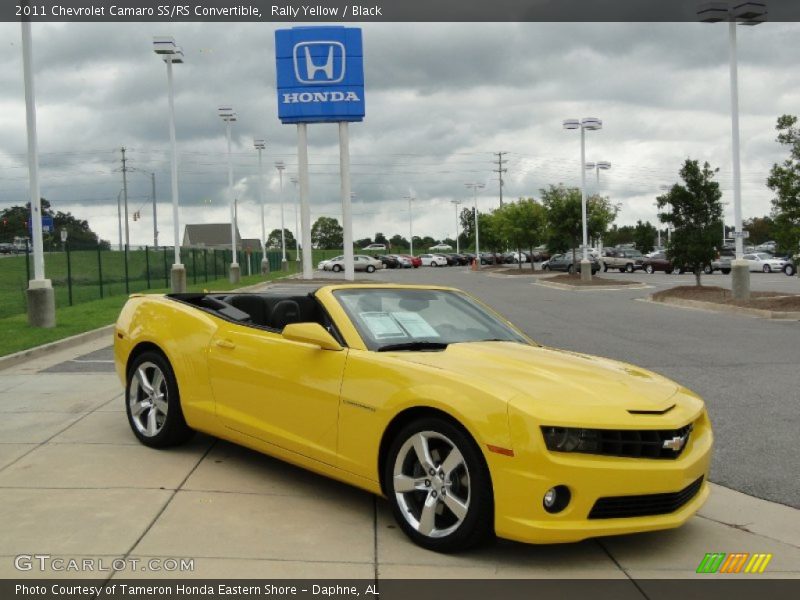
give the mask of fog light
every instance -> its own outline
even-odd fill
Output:
[[[543,505],[546,511],[550,513],[558,513],[565,509],[571,500],[571,494],[568,488],[563,485],[559,485],[547,490],[543,497]]]

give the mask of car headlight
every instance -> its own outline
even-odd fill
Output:
[[[548,450],[561,452],[574,452],[591,453],[599,451],[600,445],[600,432],[597,430],[577,428],[572,428],[548,426],[543,426],[542,431],[546,446]]]

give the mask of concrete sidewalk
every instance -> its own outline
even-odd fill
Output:
[[[532,546],[501,541],[477,551],[455,556],[434,554],[412,545],[395,525],[385,500],[207,436],[197,436],[189,446],[162,452],[141,446],[127,427],[120,383],[111,369],[108,338],[50,354],[0,372],[0,539],[0,578],[80,577],[315,578],[693,578],[698,565],[707,552],[772,553],[773,557],[763,575],[719,575],[715,577],[763,577],[800,578],[800,511],[715,486],[710,501],[698,516],[680,530],[593,540],[567,545]],[[107,567],[116,558],[139,559],[138,567],[99,572],[68,572],[34,569],[22,572],[14,567],[19,554],[47,554],[54,558],[100,558]],[[193,572],[141,571],[148,558],[195,559]]]

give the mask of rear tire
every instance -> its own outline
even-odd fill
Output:
[[[575,270],[573,265],[569,265],[567,271],[569,275],[575,274],[574,273]]]
[[[731,269],[721,269],[721,272],[726,275],[731,273]]]
[[[645,272],[649,274],[653,274],[655,271],[653,265],[649,264],[645,267]]]
[[[129,424],[134,434],[144,445],[155,448],[163,448],[183,444],[194,435],[194,431],[187,425],[182,412],[178,385],[169,361],[160,352],[144,352],[135,359],[127,372],[125,405]]]
[[[372,273],[376,271],[375,266],[371,265],[368,265],[366,268],[366,272],[368,273]]]
[[[483,456],[472,438],[458,425],[438,417],[425,417],[411,423],[402,429],[392,441],[383,468],[385,489],[395,518],[399,526],[412,541],[426,549],[443,553],[463,551],[485,542],[493,536],[494,512],[491,477]]]
[[[332,266],[332,271],[337,273],[342,271],[342,266],[337,264]]]
[[[790,264],[785,265],[785,266],[783,270],[786,276],[792,276],[796,273],[794,266]]]
[[[712,266],[709,265],[705,265],[703,269],[703,273],[706,275],[710,275],[713,274],[714,271]]]
[[[632,263],[628,263],[625,267],[625,272],[629,273],[633,273],[635,269],[634,265]]]

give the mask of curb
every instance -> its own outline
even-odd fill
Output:
[[[0,357],[0,371],[55,351],[69,348],[107,336],[112,340],[114,324],[103,326],[103,327],[78,334],[49,343],[24,350],[8,355]]]
[[[643,300],[651,302],[689,308],[701,309],[716,312],[759,317],[769,319],[800,320],[800,312],[794,311],[777,311],[721,304],[696,300],[676,298],[653,299],[652,297]]]
[[[578,291],[582,292],[591,291],[620,291],[645,289],[654,287],[644,283],[633,284],[623,286],[613,285],[605,286],[601,285],[583,286],[577,286],[555,282],[545,281],[540,281],[533,284],[565,291]]]

